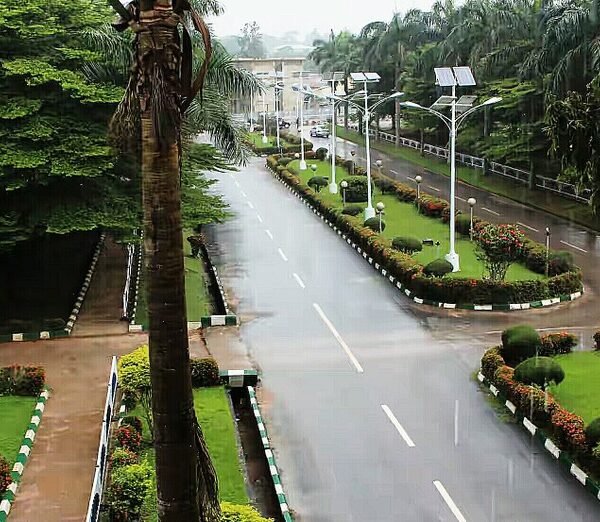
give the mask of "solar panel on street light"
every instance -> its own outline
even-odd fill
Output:
[[[378,82],[381,78],[379,74],[374,72],[366,72],[368,73],[364,73],[368,81],[373,82]]]
[[[442,95],[431,107],[432,108],[446,107],[451,106],[455,98],[452,96],[446,95]]]
[[[366,77],[364,73],[360,72],[358,73],[350,73],[351,79],[356,82],[362,81],[362,82],[366,81]]]
[[[454,75],[459,86],[475,86],[476,82],[470,68],[466,66],[461,66],[457,67],[453,67]]]
[[[333,72],[333,80],[336,81],[343,81],[345,76],[344,73],[345,72],[337,71],[335,72]]]
[[[442,67],[440,68],[434,68],[434,72],[436,77],[436,82],[439,86],[443,87],[456,86],[456,79],[450,67]]]
[[[327,82],[332,81],[333,77],[333,73],[329,72],[326,72],[322,73],[322,81]]]

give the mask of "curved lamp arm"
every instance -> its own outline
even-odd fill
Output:
[[[409,108],[419,109],[430,113],[434,115],[443,121],[450,131],[452,123],[450,119],[438,111],[427,107],[422,106],[418,104],[410,102],[400,102],[402,103],[399,105]]]
[[[456,128],[458,129],[459,127],[469,115],[483,107],[492,105],[498,103],[503,99],[500,97],[493,97],[480,104],[471,108],[461,115],[456,121]]]

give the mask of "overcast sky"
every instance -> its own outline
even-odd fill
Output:
[[[238,35],[244,23],[254,21],[258,23],[263,34],[281,35],[289,31],[298,31],[301,36],[315,29],[323,33],[328,33],[331,28],[336,32],[346,28],[356,32],[368,22],[376,20],[388,21],[396,10],[404,12],[412,8],[427,9],[433,4],[433,0],[370,0],[361,2],[348,0],[220,0],[226,12],[218,17],[210,19],[217,36]]]

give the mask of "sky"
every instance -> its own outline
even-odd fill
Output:
[[[327,35],[332,28],[336,33],[345,28],[355,32],[367,23],[376,20],[389,21],[395,11],[405,12],[412,8],[429,9],[434,0],[369,0],[368,2],[351,0],[220,0],[225,11],[223,15],[209,19],[217,36],[238,35],[244,23],[255,21],[259,24],[262,33],[279,36],[289,31],[298,31],[302,37],[314,29]]]

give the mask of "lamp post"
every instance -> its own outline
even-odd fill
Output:
[[[343,201],[343,205],[345,208],[346,200],[346,190],[348,186],[348,182],[346,180],[342,180],[341,184],[340,182],[340,186],[342,189]]]
[[[470,197],[467,201],[470,207],[470,240],[473,241],[473,234],[474,230],[473,225],[473,207],[474,207],[476,203],[476,199],[474,197]]]
[[[356,152],[355,150],[351,150],[352,162],[352,175],[355,175],[355,163],[354,158],[356,154]]]
[[[423,180],[422,176],[418,175],[414,178],[417,188],[416,200],[415,203],[416,203],[418,212],[420,211],[420,186]]]
[[[369,123],[370,115],[377,107],[391,99],[405,94],[401,92],[396,92],[380,100],[369,108],[368,101],[368,92],[367,87],[368,83],[379,82],[380,76],[376,73],[352,73],[351,76],[355,82],[362,82],[364,85],[364,90],[354,94],[353,96],[357,96],[364,97],[364,107],[348,98],[343,98],[331,94],[324,97],[327,100],[332,100],[351,104],[358,110],[364,113],[364,118],[367,131],[365,135],[365,139],[367,162],[367,206],[364,212],[364,221],[375,216],[375,210],[372,204],[371,175],[370,145],[369,136]],[[292,89],[312,97],[324,99],[323,98],[310,91],[305,90],[296,85]]]
[[[377,159],[375,163],[378,168],[378,171],[381,176],[382,173],[382,169],[383,161],[381,159]]]
[[[379,216],[379,232],[381,235],[382,231],[382,215],[384,214],[384,210],[385,206],[383,202],[378,202],[376,206],[376,211]]]
[[[276,144],[279,151],[281,153],[280,135],[279,122],[279,108],[278,103],[279,91],[283,90],[283,87],[279,85],[277,80],[274,87],[274,98],[275,112],[276,134]]]
[[[551,235],[549,227],[546,227],[545,231],[546,235],[546,246],[545,267],[545,276],[548,277],[549,275],[549,261],[550,239],[550,235]]]
[[[338,103],[334,97],[335,95],[335,86],[337,81],[343,81],[344,77],[344,72],[335,72],[333,73],[323,75],[323,81],[326,83],[330,83],[331,91],[331,98],[330,100],[332,113],[331,118],[331,130],[330,134],[331,142],[330,150],[331,160],[331,181],[329,188],[330,193],[335,194],[337,193],[338,189],[336,181],[336,123],[335,119],[336,105]]]
[[[302,171],[307,169],[307,165],[305,160],[304,151],[304,136],[303,132],[304,116],[304,96],[302,93],[302,98],[300,101],[300,123],[299,127],[301,146],[301,160],[298,168]],[[303,89],[303,81],[302,70],[300,73],[300,88]],[[298,96],[301,96],[300,92],[298,92]]]
[[[450,218],[449,222],[450,234],[450,252],[444,257],[453,265],[453,272],[460,271],[459,256],[455,249],[455,231],[456,203],[455,198],[456,176],[455,147],[457,130],[469,115],[478,109],[492,105],[503,99],[498,97],[493,97],[474,107],[475,97],[466,95],[456,100],[456,86],[472,86],[476,84],[470,69],[466,67],[444,67],[434,69],[436,77],[436,83],[441,87],[452,87],[452,96],[442,96],[430,107],[425,107],[410,101],[400,103],[405,107],[423,110],[432,114],[442,120],[449,130],[450,136]],[[437,108],[451,107],[451,117],[442,114]],[[459,110],[461,115],[456,117]]]
[[[268,143],[268,140],[266,132],[267,132],[266,117],[266,107],[265,96],[265,92],[263,89],[262,93],[263,113],[263,130],[262,143],[264,144]]]
[[[253,111],[254,101],[253,92],[251,89],[250,96],[250,124],[249,128],[250,132],[254,132],[254,128]]]

